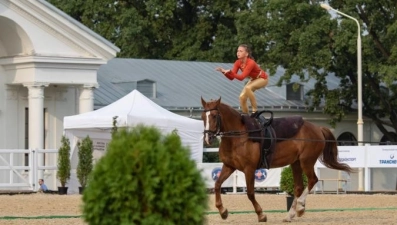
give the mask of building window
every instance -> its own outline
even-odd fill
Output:
[[[27,107],[25,107],[25,113],[24,118],[25,116],[25,121],[24,128],[25,126],[24,139],[24,143],[25,149],[29,149],[29,108]],[[47,117],[48,119],[48,113],[46,108],[44,108],[43,111],[43,117],[44,127],[43,134],[44,132],[43,138],[44,136],[43,142],[43,146],[45,150],[46,148],[46,129],[48,126],[48,122]],[[27,152],[24,157],[24,164],[25,166],[29,166],[29,155]],[[45,156],[43,162],[45,166]]]
[[[358,145],[357,140],[353,134],[349,132],[344,132],[337,138],[338,144],[338,146],[356,146]]]
[[[391,137],[392,139],[389,138],[385,135],[384,134],[380,141],[379,145],[396,145],[397,143],[397,137],[396,133],[392,132],[388,132],[388,133]]]
[[[137,88],[135,87],[137,86],[135,81],[130,81],[132,82],[114,82],[112,83],[120,87],[125,91],[128,93]]]
[[[287,84],[286,87],[287,94],[286,95],[286,100],[303,100],[303,86],[301,84],[295,83],[289,83],[291,84]]]
[[[148,79],[143,79],[145,80],[134,81],[130,81],[114,82],[112,83],[120,87],[125,91],[129,93],[130,92],[136,89],[137,90],[144,95],[149,98],[155,98],[157,97],[156,88],[156,82],[153,81]]]
[[[156,84],[154,81],[145,79],[137,82],[137,90],[147,97],[150,98],[156,98]]]

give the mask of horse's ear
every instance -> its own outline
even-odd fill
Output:
[[[216,105],[219,105],[221,102],[221,97],[216,101]]]
[[[201,97],[201,102],[203,107],[207,106],[206,105],[206,103],[202,96]]]

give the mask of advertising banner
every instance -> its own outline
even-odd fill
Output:
[[[197,167],[201,170],[201,174],[204,179],[205,179],[207,189],[208,188],[214,188],[215,182],[218,178],[220,174],[223,164],[221,163],[197,163]],[[233,177],[234,173],[230,175],[228,179],[223,182],[222,187],[233,187],[234,178]]]
[[[350,167],[355,168],[365,167],[366,165],[366,151],[364,146],[338,146],[338,161],[344,163],[348,164]],[[317,169],[318,168],[327,168],[318,160],[316,164]]]
[[[255,187],[279,187],[280,177],[281,172],[282,168],[276,168],[271,170],[263,169],[259,169],[255,171]],[[202,176],[206,182],[207,188],[213,188],[216,181],[220,174],[223,163],[198,163],[197,166],[201,171]],[[245,177],[244,173],[237,170],[236,187],[246,187]],[[222,185],[222,187],[233,187],[235,174],[235,171]]]
[[[368,146],[367,149],[368,158],[367,167],[372,168],[396,168],[397,166],[397,146],[387,145],[382,145],[378,146]]]
[[[273,168],[269,170],[267,169],[259,169],[255,171],[255,187],[275,187],[275,188],[280,186],[280,179],[282,168]],[[246,187],[245,174],[239,171],[237,173],[237,187]]]

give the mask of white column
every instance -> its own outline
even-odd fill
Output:
[[[94,94],[93,92],[95,87],[96,89],[98,85],[94,84],[85,84],[80,88],[79,107],[79,111],[80,115],[82,113],[89,112],[94,110]]]
[[[44,149],[44,88],[49,85],[46,83],[33,83],[29,84],[24,84],[24,86],[28,88],[28,96],[29,114],[28,119],[29,117],[29,129],[28,133],[29,137],[29,149]],[[44,160],[44,155],[38,156],[38,163],[37,161],[38,166],[43,166]],[[40,179],[44,178],[44,171],[39,169],[38,174],[38,178]]]

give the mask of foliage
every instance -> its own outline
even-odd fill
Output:
[[[221,162],[219,158],[219,152],[204,152],[203,155],[203,160],[202,158],[203,163],[216,163]]]
[[[202,161],[205,163],[209,163],[210,162],[214,163],[221,162],[219,158],[219,152],[204,152]],[[207,144],[204,139],[203,144],[204,148],[219,148],[220,144],[220,138],[215,138],[212,144],[210,145]]]
[[[93,143],[89,136],[85,137],[80,144],[80,142],[77,143],[78,149],[78,155],[77,176],[80,183],[81,187],[85,187],[87,183],[88,179],[89,176],[93,168]]]
[[[330,13],[320,7],[320,1],[304,0],[245,0],[192,1],[170,0],[159,1],[145,0],[125,0],[121,1],[105,0],[76,0],[72,1],[48,0],[53,4],[121,48],[120,57],[220,62],[234,62],[237,44],[245,42],[252,45],[256,60],[273,75],[280,66],[285,69],[284,76],[278,81],[278,85],[299,81],[305,83],[310,80],[315,81],[315,85],[307,94],[306,101],[311,110],[320,107],[331,117],[330,123],[334,126],[346,116],[357,108],[357,24],[353,20],[335,13]],[[391,140],[397,139],[388,131],[397,129],[397,85],[394,81],[397,70],[397,36],[396,5],[387,0],[373,0],[353,1],[328,0],[330,6],[359,20],[362,38],[362,71],[363,115],[373,120],[379,130]],[[335,76],[341,81],[336,84],[329,83],[328,76]]]
[[[238,0],[197,1],[167,0],[160,1],[146,0],[124,0],[120,1],[108,0],[76,0],[72,1],[56,0],[48,0],[53,4],[80,22],[109,40],[121,49],[118,57],[159,59],[200,60],[220,61],[227,57],[230,61],[235,59],[235,45],[236,41],[233,37],[238,33],[234,25],[235,13],[248,8],[247,2]]]
[[[65,137],[67,136],[62,136],[61,142],[61,146],[59,149],[58,154],[57,173],[56,175],[60,182],[62,187],[65,187],[66,183],[70,178],[71,172],[70,174],[71,169],[70,156],[70,142],[68,138]]]
[[[113,137],[116,133],[118,129],[117,124],[117,120],[118,116],[114,116],[112,119],[113,122],[112,123],[111,136]]]
[[[181,141],[178,135],[174,133],[165,136],[161,135],[159,130],[153,127],[147,127],[140,125],[130,130],[122,129],[118,131],[109,144],[107,153],[97,162],[91,175],[88,185],[84,191],[83,198],[83,216],[86,222],[91,225],[98,224],[104,225],[109,224],[140,224],[144,225],[169,224],[203,224],[205,211],[207,206],[207,199],[205,183],[194,161],[190,159],[190,151],[181,145]]]
[[[280,184],[280,189],[288,194],[288,195],[293,196],[294,194],[294,182],[292,170],[291,166],[289,166],[283,168],[281,173]],[[304,187],[307,187],[308,181],[306,175],[303,174],[302,176],[304,185]]]
[[[265,29],[267,34],[266,57],[262,57],[263,62],[274,71],[279,65],[287,70],[279,83],[288,83],[291,79],[300,78],[301,82],[305,82],[310,79],[316,82],[313,89],[308,94],[307,102],[312,109],[324,105],[324,112],[331,116],[330,124],[335,125],[356,108],[358,91],[357,84],[357,36],[358,28],[355,21],[334,12],[330,13],[320,7],[318,1],[285,1],[269,0],[259,13],[267,15],[264,19]],[[397,44],[395,40],[397,36],[397,23],[395,19],[396,5],[384,0],[345,1],[337,0],[331,0],[327,2],[334,8],[359,20],[362,39],[362,76],[363,114],[373,120],[379,129],[385,135],[391,140],[396,139],[386,131],[390,128],[396,130],[397,126],[397,115],[394,110],[397,106],[397,85],[394,81],[397,70]],[[329,76],[334,76],[340,79],[340,84],[329,84],[327,78]],[[322,101],[323,97],[327,101]]]

